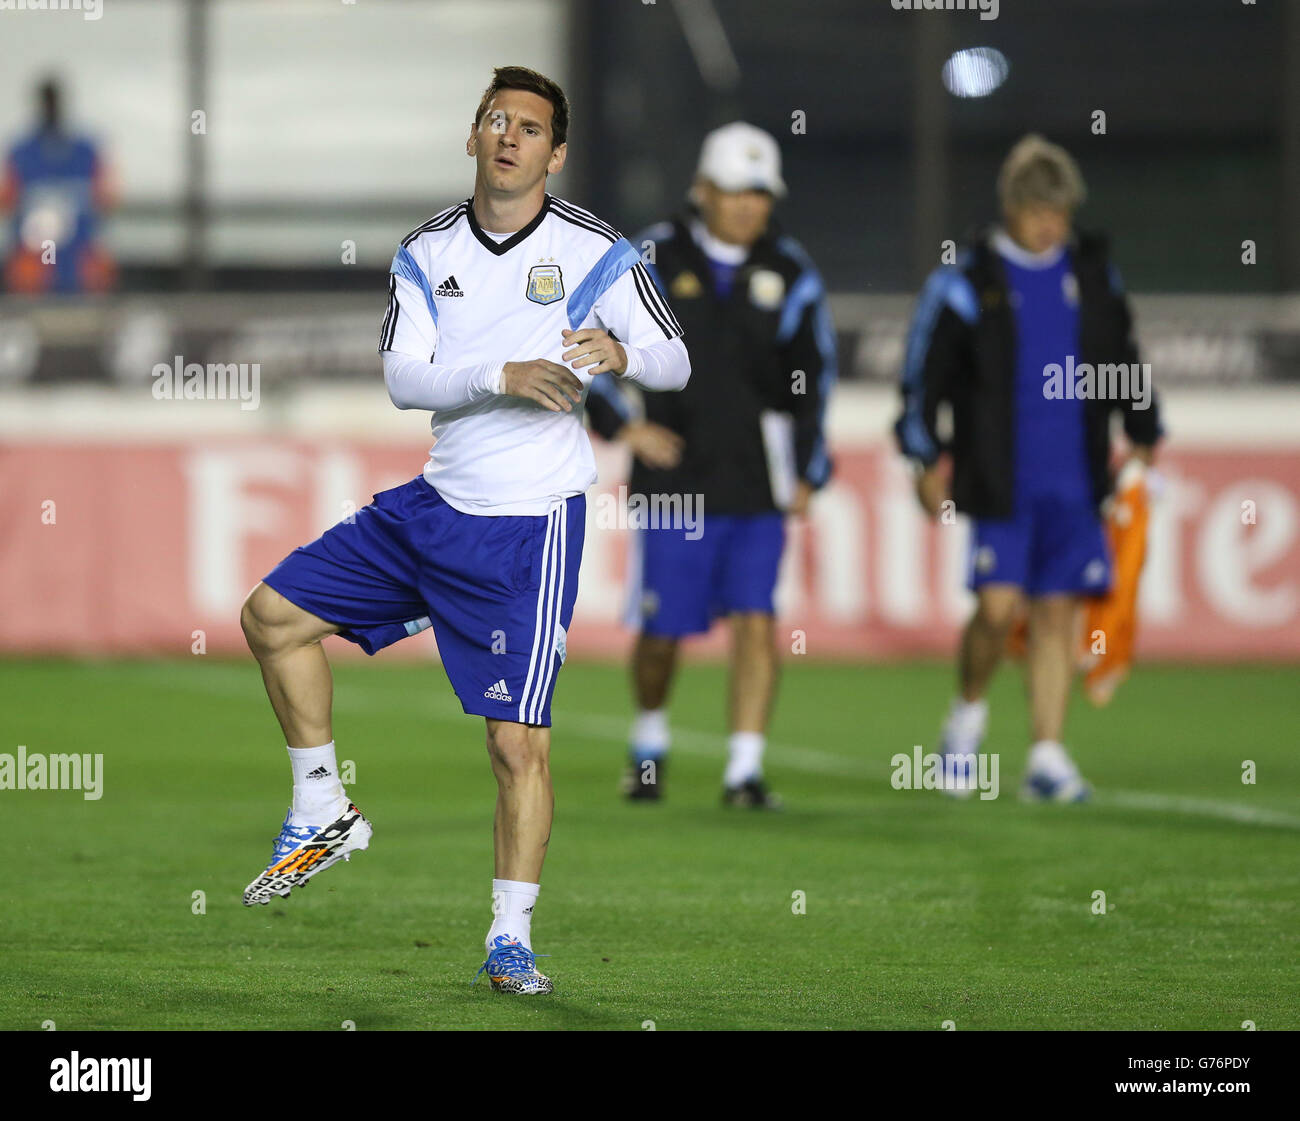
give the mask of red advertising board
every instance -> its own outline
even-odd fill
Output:
[[[409,448],[369,441],[316,443],[272,436],[97,444],[76,440],[9,440],[0,450],[0,649],[6,652],[123,654],[243,651],[238,608],[249,588],[284,555],[384,489],[410,479],[419,465]],[[1149,553],[1142,589],[1138,647],[1141,655],[1184,659],[1300,658],[1300,450],[1293,446],[1177,446],[1162,457],[1163,492],[1153,508]],[[837,475],[807,521],[792,525],[778,598],[782,628],[800,632],[810,656],[865,658],[947,653],[969,605],[964,589],[967,526],[926,524],[917,510],[905,470],[885,443],[873,442],[837,450]],[[624,465],[616,450],[599,447],[602,483],[589,494],[587,539],[570,649],[576,655],[608,655],[624,651],[630,531],[619,514],[618,491]],[[401,643],[383,656],[434,656],[428,634]],[[717,633],[702,649],[721,649]]]

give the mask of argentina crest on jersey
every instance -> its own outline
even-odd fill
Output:
[[[538,304],[546,305],[564,298],[565,294],[560,266],[553,264],[538,264],[530,267],[526,292],[527,299]]]

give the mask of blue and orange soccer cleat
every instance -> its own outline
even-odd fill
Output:
[[[243,900],[245,906],[265,904],[274,896],[287,896],[294,887],[303,886],[309,879],[341,859],[350,860],[351,853],[368,848],[373,831],[371,824],[354,804],[349,803],[346,813],[327,826],[291,824],[292,810],[287,813],[278,836],[274,841],[273,855],[267,867],[244,891]]]
[[[535,994],[547,994],[553,991],[552,981],[536,969],[535,954],[521,943],[507,935],[498,935],[493,941],[488,957],[475,976],[474,982],[485,970],[495,991],[524,995]]]

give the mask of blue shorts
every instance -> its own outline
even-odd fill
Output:
[[[1101,521],[1093,504],[1085,499],[1068,499],[1049,494],[1017,496],[1016,513],[1011,519],[974,519],[972,528],[969,587],[973,590],[990,583],[1015,585],[1031,596],[1058,594],[1100,595],[1108,591],[1111,581],[1111,560]]]
[[[784,515],[778,512],[751,514],[707,514],[701,522],[703,532],[694,540],[688,539],[686,528],[647,528],[639,530],[639,578],[633,589],[633,607],[643,633],[664,637],[676,637],[707,632],[716,617],[734,612],[760,612],[774,615],[773,597],[785,538]]]
[[[294,604],[341,628],[339,633],[371,654],[400,639],[432,627],[446,673],[465,712],[505,721],[550,726],[550,702],[559,669],[565,659],[567,631],[574,607],[585,528],[585,496],[573,496],[548,516],[496,516],[468,515],[451,507],[421,476],[406,484],[380,493],[349,522],[340,522],[313,542],[292,552],[263,581]]]

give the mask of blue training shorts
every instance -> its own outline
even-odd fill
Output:
[[[774,595],[785,538],[784,515],[778,511],[753,514],[707,514],[700,524],[704,531],[693,541],[684,527],[644,528],[638,531],[640,573],[633,590],[633,608],[643,633],[667,638],[707,632],[716,617],[734,612],[774,613]]]
[[[297,606],[341,628],[340,633],[372,655],[387,645],[432,626],[443,665],[465,713],[501,720],[549,727],[551,699],[559,669],[565,659],[567,630],[573,613],[585,530],[585,496],[572,496],[548,516],[499,516],[467,515],[450,506],[422,477],[379,494],[350,521],[340,522],[312,543],[294,550],[263,581]]]
[[[1108,591],[1111,581],[1111,558],[1099,516],[1091,501],[1048,494],[1017,497],[1015,516],[1008,519],[974,519],[972,524],[969,587],[973,590],[990,583],[1015,585],[1031,596],[1058,594],[1099,595]]]

